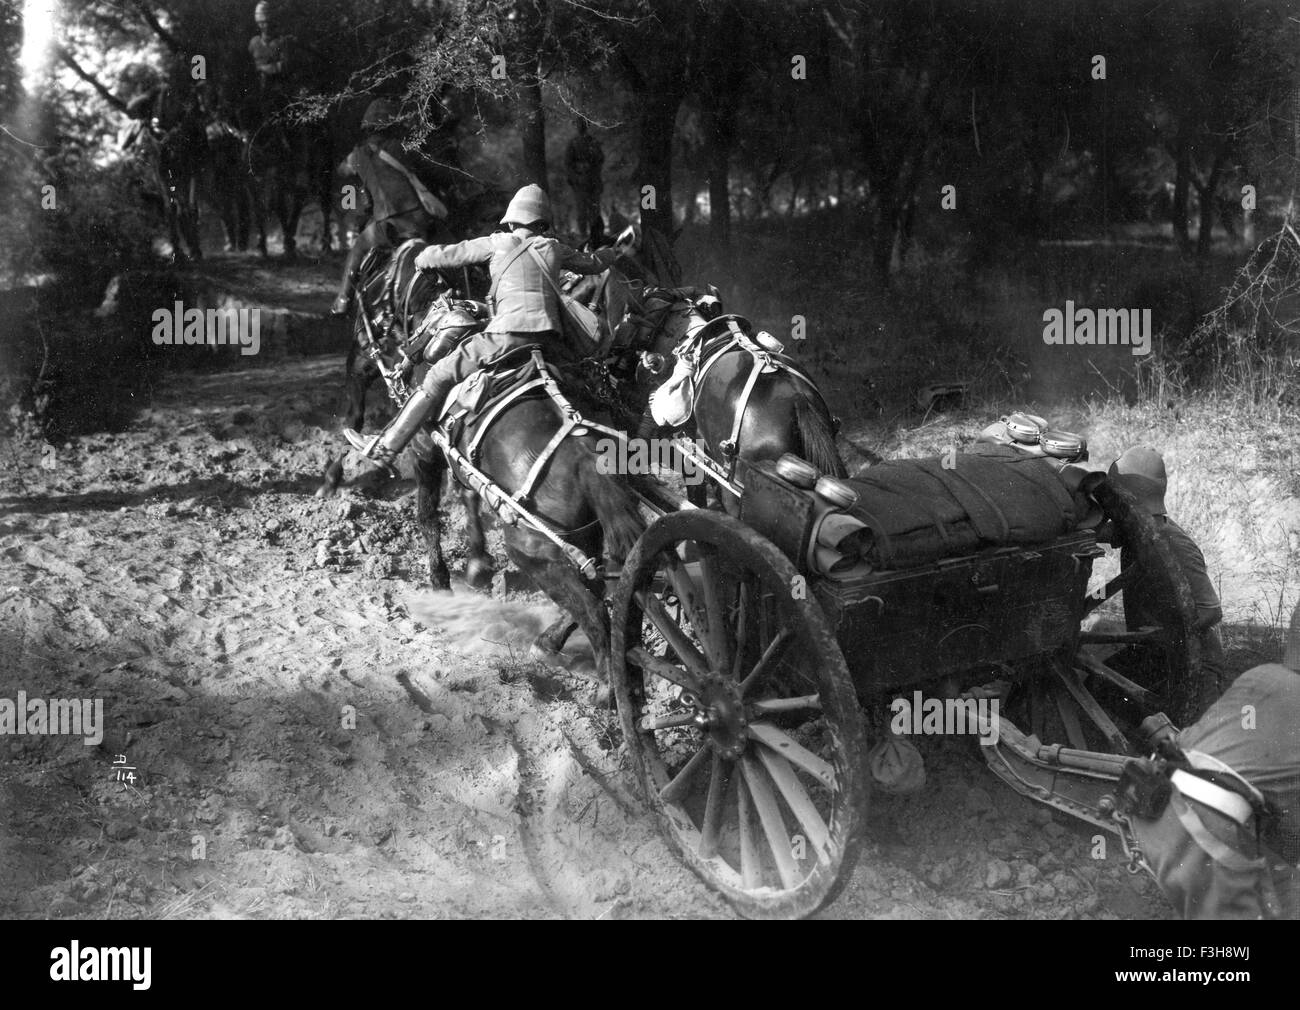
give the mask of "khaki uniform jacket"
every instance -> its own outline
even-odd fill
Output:
[[[250,39],[248,49],[258,72],[265,77],[279,78],[284,76],[288,68],[288,40],[282,36],[267,40],[259,34]]]
[[[513,233],[497,232],[487,236],[450,245],[430,246],[417,255],[416,264],[420,269],[458,268],[487,262],[496,289],[494,314],[485,331],[491,333],[536,333],[546,331],[563,332],[558,296],[531,252],[525,252],[511,260],[522,239]],[[557,282],[560,269],[586,274],[603,272],[618,254],[611,249],[594,255],[576,250],[552,238],[535,237],[530,240],[544,262],[552,280]]]
[[[414,188],[406,177],[395,168],[381,160],[366,141],[353,149],[339,168],[340,174],[359,176],[371,198],[373,206],[372,220],[379,221],[417,211],[424,214],[424,209]],[[403,160],[404,154],[400,142],[390,138],[382,141],[377,147],[399,161]]]

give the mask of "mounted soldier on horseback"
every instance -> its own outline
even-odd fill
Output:
[[[389,465],[430,417],[437,418],[451,389],[475,372],[515,350],[534,343],[559,350],[563,347],[558,273],[562,269],[588,274],[605,272],[619,256],[616,249],[605,249],[592,254],[582,253],[546,236],[552,217],[549,198],[539,186],[530,185],[518,190],[501,221],[509,230],[448,246],[429,246],[417,255],[416,266],[422,270],[454,269],[487,263],[493,284],[487,300],[494,314],[484,331],[464,341],[455,351],[436,361],[393,421],[376,437],[368,441],[351,429],[344,430],[349,442],[369,459]]]
[[[361,124],[367,135],[365,141],[353,149],[338,169],[340,175],[358,177],[370,197],[372,205],[371,220],[354,242],[346,262],[339,292],[330,310],[333,315],[343,315],[349,310],[362,259],[370,249],[392,250],[408,239],[428,240],[448,215],[448,210],[437,197],[430,193],[402,161],[405,155],[395,132],[399,119],[397,106],[389,100],[377,99],[368,107]]]
[[[208,143],[204,128],[204,117],[196,94],[181,92],[144,65],[136,65],[129,70],[136,93],[126,104],[126,110],[132,121],[123,133],[119,144],[123,149],[135,151],[147,164],[162,201],[174,257],[184,261],[186,246],[192,259],[202,259],[199,234],[197,181],[207,156]]]

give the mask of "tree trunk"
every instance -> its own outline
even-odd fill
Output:
[[[522,144],[525,181],[536,183],[549,193],[546,148],[546,133],[540,81],[533,81],[521,86],[519,90],[519,111],[517,120]]]
[[[1188,227],[1188,205],[1190,182],[1190,153],[1189,146],[1185,138],[1180,136],[1175,154],[1176,174],[1170,210],[1170,218],[1174,236],[1185,249],[1190,243]]]
[[[897,236],[899,220],[899,202],[896,197],[896,187],[892,180],[887,181],[882,179],[879,185],[876,220],[872,244],[872,264],[878,280],[883,288],[888,288],[890,284],[892,262]]]
[[[675,91],[664,91],[646,97],[642,115],[639,143],[639,173],[635,181],[642,226],[651,227],[670,237],[674,229],[672,205],[672,161],[673,139],[676,117],[682,95]],[[648,193],[646,186],[653,188]]]
[[[1197,189],[1200,199],[1199,228],[1197,240],[1197,255],[1202,258],[1210,252],[1212,244],[1212,232],[1215,214],[1215,197],[1222,172],[1222,155],[1216,152],[1215,159],[1207,180],[1203,186],[1197,183]]]
[[[730,244],[731,218],[729,168],[733,124],[728,116],[713,108],[706,110],[704,122],[706,142],[708,146],[708,176],[710,219],[710,233],[713,244],[724,247]]]
[[[684,188],[685,195],[682,206],[682,226],[695,224],[698,207],[697,199],[699,184],[699,178],[693,167],[688,166],[685,173]]]

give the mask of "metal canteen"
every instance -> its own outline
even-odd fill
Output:
[[[778,475],[792,484],[803,489],[812,489],[816,484],[821,473],[811,464],[799,457],[789,453],[785,453],[776,461],[775,468]]]
[[[1042,433],[1040,437],[1040,443],[1047,454],[1052,457],[1069,460],[1079,459],[1087,450],[1087,443],[1084,437],[1076,434],[1059,430],[1050,430]]]
[[[857,503],[859,496],[855,490],[841,479],[830,476],[823,476],[817,480],[814,490],[821,497],[836,507],[842,509],[848,509]]]
[[[1041,434],[1049,427],[1047,421],[1040,417],[1021,412],[1015,412],[1002,419],[1006,425],[1008,432],[1015,441],[1026,444],[1038,443]]]

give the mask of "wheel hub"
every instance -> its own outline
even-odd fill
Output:
[[[738,685],[729,678],[714,676],[704,683],[698,703],[711,746],[722,756],[733,760],[742,754],[748,736],[747,721]]]

